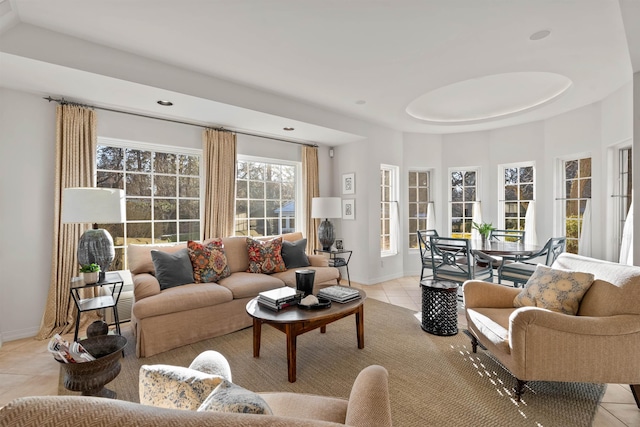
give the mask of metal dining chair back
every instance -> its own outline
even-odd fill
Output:
[[[495,240],[515,242],[524,242],[525,238],[525,230],[507,229],[501,230],[497,229],[491,230],[490,240]]]
[[[420,282],[424,279],[425,275],[425,271],[432,271],[433,265],[432,260],[430,237],[433,236],[438,236],[437,230],[433,229],[421,231],[419,230],[417,231],[419,247],[420,251],[421,263],[421,271]]]
[[[526,257],[520,257],[519,262],[509,263],[503,263],[498,271],[498,282],[501,283],[505,279],[513,282],[515,287],[519,286],[526,283],[535,270],[536,266],[543,263],[548,266],[551,266],[558,256],[565,251],[566,243],[566,237],[557,237],[549,239],[541,250]]]
[[[433,280],[446,280],[458,283],[463,283],[467,280],[474,279],[488,281],[492,281],[493,277],[493,269],[491,264],[494,259],[483,253],[478,251],[471,251],[469,239],[459,238],[453,238],[432,236],[430,239],[433,268]]]

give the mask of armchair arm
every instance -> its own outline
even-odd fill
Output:
[[[463,288],[464,301],[465,307],[472,308],[478,307],[489,308],[512,308],[514,298],[522,289],[513,288],[487,282],[475,280],[469,280],[464,283]]]
[[[604,336],[622,336],[636,333],[640,333],[640,316],[636,315],[620,315],[603,317],[581,316],[574,316],[556,312],[537,307],[522,307],[512,313],[510,317],[510,334],[516,334],[520,332],[524,332],[528,327],[535,326],[546,328],[559,332],[569,333],[579,335]]]
[[[319,255],[313,254],[315,255],[308,255],[310,266],[317,267],[326,267],[329,265],[328,262],[328,258],[323,255]]]
[[[354,382],[350,395],[345,422],[346,425],[357,427],[367,427],[371,426],[384,427],[391,427],[392,424],[389,391],[388,390],[388,372],[384,367],[377,365],[371,365],[361,371]]]

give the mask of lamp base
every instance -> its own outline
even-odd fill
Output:
[[[331,222],[327,219],[323,220],[318,227],[318,237],[319,241],[322,245],[323,251],[329,251],[335,240],[334,228]]]
[[[94,263],[99,265],[101,269],[100,276],[100,280],[104,280],[104,275],[111,265],[115,257],[115,252],[113,240],[107,230],[94,228],[86,231],[81,237],[78,246],[77,255],[78,261],[80,265],[85,265]]]

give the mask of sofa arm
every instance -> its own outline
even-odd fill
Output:
[[[377,365],[371,365],[361,371],[354,382],[350,395],[346,416],[345,424],[350,426],[359,427],[367,427],[372,426],[381,427],[392,426],[390,402],[388,387],[388,372],[384,367]]]
[[[141,274],[136,274],[132,277],[134,288],[134,297],[135,301],[139,301],[145,298],[159,294],[161,292],[159,283],[155,276],[151,274],[147,273],[139,273]]]
[[[313,254],[315,255],[308,255],[310,266],[315,267],[325,267],[329,266],[328,262],[328,258],[323,255],[319,255]]]
[[[575,316],[552,311],[546,309],[535,307],[521,307],[512,313],[510,317],[510,334],[514,334],[526,332],[527,328],[534,326],[545,328],[551,330],[585,336],[623,336],[631,334],[640,333],[640,316],[636,315],[621,315],[602,317],[580,316]]]
[[[512,308],[515,296],[522,290],[488,282],[473,280],[465,282],[463,286],[463,294],[465,307],[472,308],[480,307],[483,308]]]

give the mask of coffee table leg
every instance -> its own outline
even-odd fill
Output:
[[[262,324],[258,319],[254,318],[253,321],[253,357],[259,357],[261,341],[261,324]]]
[[[326,324],[325,326],[321,326],[320,331],[322,333],[326,333]]]
[[[355,314],[356,320],[357,336],[358,346],[359,350],[364,348],[364,309],[363,305],[360,305],[359,309]]]
[[[288,375],[288,382],[296,382],[296,359],[297,353],[296,349],[297,339],[297,333],[294,329],[292,324],[288,324],[285,331],[287,339],[287,353]]]

